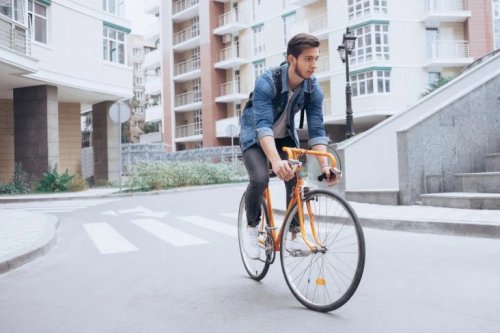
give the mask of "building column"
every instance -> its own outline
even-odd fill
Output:
[[[45,85],[31,87],[19,88],[14,89],[14,147],[15,163],[22,163],[22,169],[35,178],[40,178],[45,172],[59,164],[59,135],[58,112],[58,96],[57,87]]]
[[[120,167],[119,160],[120,156],[119,147],[120,125],[112,121],[109,116],[109,109],[114,102],[107,101],[92,105],[92,143],[94,158],[94,179],[96,182],[104,180],[117,184],[119,180],[119,172]]]

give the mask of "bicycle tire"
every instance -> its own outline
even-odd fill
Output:
[[[301,234],[297,234],[295,240],[292,239],[292,232],[283,232],[281,239],[281,249],[280,254],[282,270],[288,287],[297,300],[309,309],[321,312],[330,312],[344,305],[353,295],[359,285],[363,274],[365,261],[365,243],[362,228],[352,207],[342,198],[336,194],[325,190],[314,190],[305,194],[304,203],[309,201],[321,244],[325,245],[324,252],[319,251],[315,253],[304,243]],[[288,231],[290,225],[299,208],[295,205],[287,216],[284,228]],[[312,239],[312,232],[309,226],[309,216],[304,210],[304,218],[308,239]]]
[[[243,234],[247,226],[245,204],[245,192],[242,197],[239,208],[238,217],[238,235],[239,247],[240,253],[244,267],[250,277],[254,280],[258,281],[264,278],[268,271],[270,264],[266,260],[265,250],[261,249],[259,259],[253,259],[248,257],[243,249],[243,243],[244,239]],[[269,223],[267,207],[263,200],[261,209],[262,213],[261,223],[267,224]],[[259,223],[259,231],[261,227]]]

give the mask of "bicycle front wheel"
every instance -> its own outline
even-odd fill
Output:
[[[281,239],[281,264],[285,279],[293,295],[306,307],[316,311],[327,312],[337,309],[346,303],[352,296],[360,283],[364,268],[365,258],[365,245],[363,231],[355,213],[349,204],[337,194],[323,190],[315,190],[306,194],[303,203],[304,226],[306,243],[302,234],[293,234],[288,231],[291,223],[298,214],[298,206],[294,206],[287,217]]]
[[[247,225],[245,202],[245,194],[243,194],[239,207],[238,218],[238,234],[240,254],[246,271],[251,278],[258,281],[264,278],[268,271],[270,265],[266,258],[265,248],[260,249],[260,254],[258,258],[252,258],[247,255],[244,249],[245,247],[244,243],[245,239],[244,235],[246,231]],[[261,210],[261,221],[258,227],[260,231],[266,231],[265,227],[268,222],[268,215],[267,208],[263,200]]]

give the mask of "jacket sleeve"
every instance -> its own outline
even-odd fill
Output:
[[[323,118],[323,93],[317,84],[316,84],[312,91],[309,104],[306,110],[308,129],[309,135],[308,146],[311,147],[315,145],[322,144],[327,145],[328,141],[324,127]]]
[[[256,82],[253,97],[254,121],[258,139],[259,139],[265,136],[274,136],[272,128],[273,124],[273,99],[275,94],[272,79],[263,74]]]

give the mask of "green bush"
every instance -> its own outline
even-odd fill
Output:
[[[88,189],[88,184],[86,180],[84,179],[79,175],[76,175],[69,181],[68,186],[68,191],[73,192],[82,191]]]
[[[48,171],[42,175],[42,177],[37,183],[37,188],[36,186],[37,191],[42,192],[61,192],[68,191],[68,185],[71,180],[74,176],[69,174],[67,169],[62,175],[57,170],[57,165],[55,165],[53,169]]]
[[[16,163],[15,165],[14,174],[11,182],[7,184],[0,184],[0,194],[21,194],[30,192],[30,188],[28,178],[29,180],[29,176],[22,168],[22,163]]]
[[[133,190],[154,190],[178,187],[224,183],[247,180],[247,173],[242,163],[238,161],[237,163],[215,163],[203,161],[160,161],[162,162],[143,163],[136,165],[133,169],[128,181],[127,186]]]

